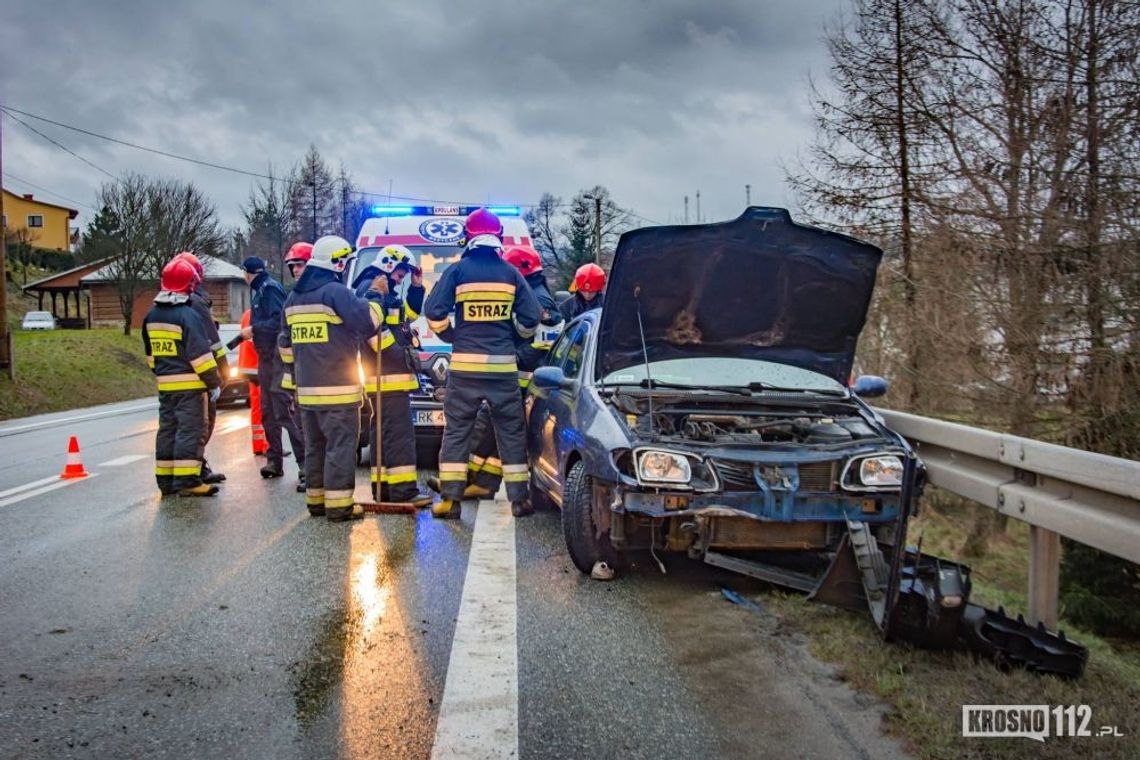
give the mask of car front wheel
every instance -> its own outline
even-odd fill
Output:
[[[572,466],[564,484],[561,516],[564,535],[569,553],[574,564],[583,573],[590,574],[598,561],[604,561],[612,567],[617,566],[618,554],[610,543],[608,535],[599,535],[593,511],[593,490],[591,482],[586,473],[584,463],[578,462]]]

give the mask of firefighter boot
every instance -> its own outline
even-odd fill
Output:
[[[352,506],[340,508],[325,508],[325,513],[329,522],[342,522],[360,519],[365,515],[362,505],[354,504]]]
[[[281,463],[277,462],[278,463],[270,463],[260,469],[261,476],[266,479],[282,477],[284,473]]]
[[[425,479],[426,486],[436,493],[441,493],[442,484],[439,477],[435,476],[431,476]]]
[[[511,507],[512,515],[517,518],[527,516],[533,514],[534,509],[530,501],[525,499],[512,502]]]
[[[204,484],[217,484],[225,481],[226,477],[223,473],[214,471],[210,468],[207,462],[203,462],[201,473],[201,479]]]
[[[184,488],[178,491],[178,496],[183,497],[211,497],[216,495],[219,491],[218,485],[201,483],[195,486]]]
[[[432,518],[445,519],[459,519],[461,516],[461,502],[455,500],[443,499],[432,505]]]
[[[486,488],[476,484],[472,484],[465,487],[463,494],[463,499],[485,499],[491,496],[491,492]]]

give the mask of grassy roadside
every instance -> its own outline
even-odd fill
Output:
[[[969,654],[928,652],[897,644],[884,645],[868,617],[808,602],[801,596],[770,592],[761,599],[791,627],[808,635],[813,655],[841,666],[844,678],[857,690],[873,693],[891,705],[883,728],[907,741],[912,752],[922,758],[1074,758],[1140,758],[1140,648],[1099,639],[1062,620],[1061,630],[1090,649],[1090,662],[1083,679],[1071,682],[1014,671],[1005,674],[988,662],[975,662]],[[991,606],[1004,605],[1011,614],[1026,610],[1028,528],[1012,520],[1006,533],[995,538],[976,556],[966,556],[966,539],[974,520],[974,508],[935,492],[911,527],[910,543],[922,535],[924,552],[964,560],[974,571],[973,601]],[[1094,729],[1115,724],[1126,735],[1122,738],[1049,739],[1043,744],[1025,739],[967,739],[960,737],[962,704],[1010,704],[1091,705]]]
[[[13,330],[16,373],[15,384],[0,373],[0,420],[150,396],[156,392],[153,377],[146,365],[138,335],[124,336],[120,328],[32,332]]]

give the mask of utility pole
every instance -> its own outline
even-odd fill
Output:
[[[689,224],[689,196],[685,194],[684,199],[684,224]]]
[[[7,299],[6,248],[7,225],[3,205],[3,193],[0,192],[0,224],[0,368],[4,368],[10,380],[15,380],[12,352],[11,336],[8,328]],[[0,112],[0,176],[2,176],[2,167],[3,143],[2,136],[3,114]]]
[[[315,177],[313,177],[309,183],[312,191],[312,238],[315,244],[317,237],[317,207],[316,184]]]
[[[746,207],[751,207],[750,191],[751,186],[748,184],[745,185],[746,195]]]
[[[594,196],[587,195],[586,198],[594,200],[595,204],[594,259],[595,263],[600,265],[601,261],[601,215],[602,199],[600,195]]]
[[[696,214],[697,224],[701,223],[700,191],[698,189],[696,192]]]

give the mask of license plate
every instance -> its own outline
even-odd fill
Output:
[[[444,426],[444,414],[442,410],[414,410],[414,424],[417,426],[433,426],[440,427]]]

